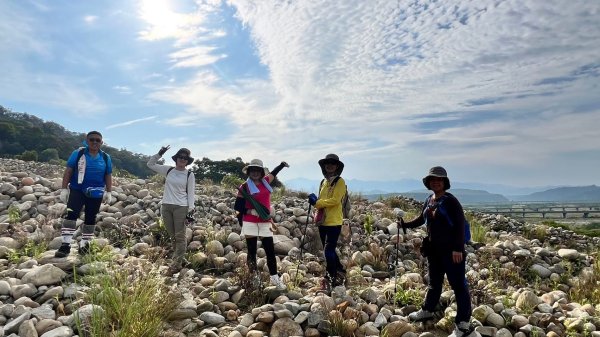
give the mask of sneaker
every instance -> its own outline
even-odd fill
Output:
[[[285,290],[286,288],[285,283],[284,285],[278,275],[271,275],[270,278],[270,284],[275,286],[277,290]]]
[[[465,322],[463,321],[456,325],[456,323],[454,331],[447,337],[474,337],[478,334],[474,331],[474,326],[469,323],[470,322]]]
[[[90,245],[89,241],[87,242],[85,242],[79,247],[78,252],[81,255],[86,255],[90,253]]]
[[[254,273],[251,278],[251,283],[254,288],[259,288],[261,284],[261,282],[260,275],[258,273]]]
[[[429,311],[422,309],[412,313],[408,315],[409,320],[418,322],[427,320],[433,318],[433,313]]]
[[[63,258],[69,255],[71,247],[70,243],[62,243],[58,250],[55,253],[55,257],[59,258]]]

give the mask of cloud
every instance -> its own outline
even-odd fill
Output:
[[[132,120],[120,123],[110,125],[106,127],[106,129],[110,129],[122,127],[131,125],[147,121],[153,120],[158,117],[156,116],[152,116],[148,117]]]
[[[260,60],[268,68],[269,78],[223,78],[218,72],[203,68],[185,83],[157,88],[151,98],[186,106],[186,122],[202,120],[203,116],[221,116],[238,126],[238,132],[227,137],[222,147],[242,141],[267,151],[275,149],[295,153],[294,148],[332,142],[328,150],[359,154],[382,154],[391,149],[426,159],[431,149],[436,149],[435,155],[448,162],[499,164],[506,162],[522,165],[524,159],[550,160],[557,151],[566,151],[562,143],[543,139],[544,130],[557,128],[557,132],[575,132],[599,138],[595,121],[600,113],[600,100],[597,94],[598,69],[597,56],[600,51],[600,13],[596,4],[580,0],[566,7],[558,1],[532,1],[495,3],[463,1],[422,4],[382,1],[355,2],[351,5],[344,1],[310,2],[286,2],[229,0],[228,4],[235,8],[236,18],[249,30]],[[574,135],[561,140],[566,144],[600,152],[599,146]],[[195,55],[208,55],[213,49],[212,43],[196,50]],[[259,146],[263,134],[269,134],[269,148]],[[201,66],[216,60],[200,60],[194,65]],[[323,150],[310,150],[315,156]]]
[[[222,54],[214,55],[215,47],[201,46],[192,47],[179,50],[169,55],[176,68],[180,68],[199,67],[206,66],[214,63],[221,59],[227,56]]]
[[[91,24],[95,23],[98,19],[98,16],[90,15],[85,15],[83,19],[87,24]]]
[[[126,86],[116,85],[112,87],[112,88],[119,93],[125,95],[130,95],[132,92],[131,88],[128,86]]]

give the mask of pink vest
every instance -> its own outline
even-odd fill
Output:
[[[251,196],[260,203],[265,206],[270,210],[271,206],[270,205],[270,196],[271,194],[267,188],[261,183],[257,184],[259,192]],[[257,216],[250,214],[244,214],[242,220],[245,221],[257,223],[262,222],[269,222],[264,220]],[[247,199],[245,206],[247,210],[254,209],[251,203]],[[265,177],[265,180],[270,183],[269,177]],[[241,188],[245,188],[243,184]]]

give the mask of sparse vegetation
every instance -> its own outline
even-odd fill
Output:
[[[371,236],[372,232],[373,232],[374,218],[372,214],[370,212],[366,214],[365,219],[363,225],[363,227],[367,236]]]
[[[9,223],[13,224],[17,223],[20,219],[21,217],[21,213],[20,209],[16,206],[15,205],[11,205],[8,209],[8,219]]]
[[[240,185],[244,183],[243,179],[236,175],[230,174],[226,174],[222,179],[220,183],[225,187],[229,189],[237,189]]]
[[[591,266],[582,270],[570,291],[570,296],[573,301],[580,303],[589,303],[594,305],[600,303],[600,250],[597,250],[593,255],[593,262]]]
[[[87,322],[78,321],[77,326],[80,335],[94,337],[109,336],[120,337],[143,336],[150,337],[159,335],[163,328],[164,321],[180,301],[180,296],[176,293],[170,292],[155,268],[149,262],[134,269],[122,268],[115,266],[109,268],[106,272],[84,277],[82,281],[88,283],[91,289],[85,302],[102,307],[104,315],[97,310]]]

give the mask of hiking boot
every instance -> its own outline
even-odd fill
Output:
[[[347,287],[347,278],[346,271],[342,270],[338,270],[340,271],[337,271],[336,280],[337,278],[337,285],[342,285],[345,287]]]
[[[174,265],[170,265],[166,272],[165,271],[165,276],[170,277],[171,277],[175,274],[181,271],[181,266]]]
[[[321,279],[320,289],[316,292],[319,293],[324,293],[328,295],[331,293],[331,284],[329,278],[325,277]]]
[[[423,321],[430,319],[432,319],[434,315],[433,314],[432,312],[422,309],[412,313],[408,315],[409,320],[418,322]]]
[[[455,324],[455,328],[453,332],[447,337],[473,337],[477,336],[477,334],[474,330],[474,326],[469,323],[470,322],[464,322],[464,321],[457,324]]]
[[[270,278],[270,284],[275,286],[277,290],[286,290],[287,288],[283,282],[281,280],[278,275],[271,275]]]
[[[55,253],[55,257],[59,258],[63,258],[69,255],[71,247],[71,244],[69,243],[62,243],[58,250]]]
[[[81,255],[85,255],[89,254],[91,249],[90,242],[84,242],[78,249],[78,253]]]

